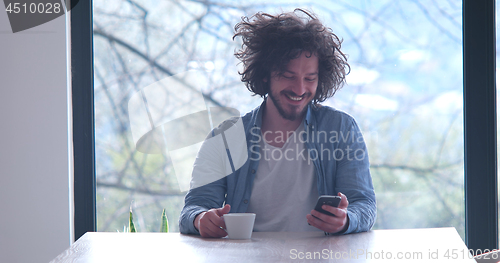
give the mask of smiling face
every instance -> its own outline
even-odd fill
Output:
[[[271,72],[270,87],[268,106],[268,110],[272,112],[277,112],[281,118],[291,121],[294,121],[304,116],[307,106],[315,96],[318,84],[318,57],[308,52],[302,52],[298,58],[289,61],[284,72]]]

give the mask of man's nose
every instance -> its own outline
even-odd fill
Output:
[[[294,85],[293,91],[296,95],[300,96],[304,94],[305,93],[307,89],[307,85],[306,81],[302,79],[297,79]]]

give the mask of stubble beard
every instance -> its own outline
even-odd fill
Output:
[[[311,102],[310,101],[306,104],[300,112],[296,113],[295,109],[299,107],[297,106],[292,106],[292,111],[288,112],[286,112],[280,100],[275,96],[273,92],[269,92],[269,98],[270,98],[277,109],[281,117],[285,119],[290,121],[294,121],[298,119],[303,117],[305,114],[307,109],[307,105]],[[310,94],[308,94],[308,97],[310,97]]]

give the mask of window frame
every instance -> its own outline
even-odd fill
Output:
[[[495,25],[495,0],[476,1],[472,0],[463,0],[463,40],[464,106],[464,174],[466,242],[469,249],[498,249],[498,214],[496,114],[496,91],[495,82],[496,52]],[[93,81],[93,45],[92,0],[71,0],[74,7],[71,11],[71,61],[74,168],[74,236],[76,240],[88,231],[96,231],[96,183],[95,160]]]
[[[495,75],[496,68],[495,7],[495,0],[478,1],[470,0],[463,0],[463,36],[464,100],[464,160],[465,176],[464,180],[465,200],[465,242],[469,248],[474,250],[498,249],[498,201],[497,178],[497,149],[496,98]]]
[[[96,215],[96,188],[94,118],[93,51],[93,25],[92,0],[71,0],[72,9],[70,13],[71,35],[71,68],[72,112],[73,138],[73,152],[74,158],[73,162],[74,176],[73,182],[74,206],[74,235],[75,241],[87,232],[95,232],[97,220]]]

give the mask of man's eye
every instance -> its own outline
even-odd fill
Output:
[[[293,76],[283,75],[282,75],[284,78],[289,79],[293,79]]]
[[[306,78],[306,81],[311,82],[317,81],[316,80],[316,78]]]

